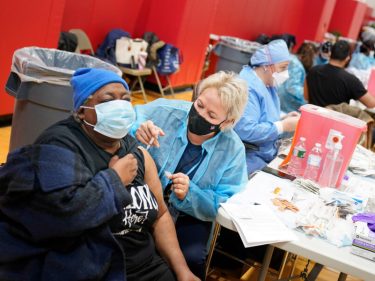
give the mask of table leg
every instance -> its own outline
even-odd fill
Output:
[[[281,279],[283,272],[284,271],[287,260],[288,260],[289,252],[285,251],[284,254],[281,267],[280,266],[279,272],[278,279]]]
[[[321,264],[317,263],[316,262],[314,266],[308,275],[306,281],[315,281],[317,277],[323,268],[324,266]]]
[[[288,276],[289,280],[291,278],[294,273],[295,270],[298,257],[297,255],[292,254],[290,254],[294,256],[291,270]]]
[[[265,255],[263,259],[261,270],[258,277],[258,281],[264,281],[266,277],[269,267],[272,256],[274,250],[274,246],[270,245],[268,245],[266,249],[266,251]]]
[[[340,274],[338,280],[339,281],[345,281],[347,277],[347,274],[340,272]]]
[[[221,227],[220,224],[215,222],[213,234],[211,240],[210,246],[207,257],[206,262],[206,267],[205,272],[206,270],[206,276],[208,276],[210,265],[214,250],[215,250],[216,243],[218,236]]]

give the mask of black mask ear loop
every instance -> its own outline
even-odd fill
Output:
[[[221,125],[225,122],[227,121],[227,117],[226,119],[222,121],[222,122],[218,124],[218,132],[217,130],[216,134],[221,131]]]

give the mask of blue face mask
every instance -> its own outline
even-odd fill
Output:
[[[328,58],[320,54],[319,55],[320,59],[322,63],[327,63],[328,62]]]
[[[85,124],[94,127],[94,131],[113,139],[120,139],[126,136],[129,130],[133,124],[135,120],[135,113],[133,108],[130,102],[123,100],[114,100],[98,104],[94,107],[80,106],[83,108],[92,109],[96,110],[97,122],[95,125],[89,123],[85,120],[83,120]]]

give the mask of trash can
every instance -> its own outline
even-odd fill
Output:
[[[221,70],[232,71],[238,73],[240,72],[243,66],[248,64],[251,56],[261,45],[259,43],[246,40],[234,37],[226,36],[221,36],[218,44],[214,48],[214,52],[219,58],[219,59],[216,65],[216,72]]]
[[[27,47],[15,51],[9,77],[5,88],[8,93],[16,98],[12,122],[12,126],[10,142],[10,151],[22,146],[33,143],[43,130],[56,122],[66,118],[73,112],[73,91],[70,85],[70,79],[75,70],[82,67],[91,67],[104,68],[115,72],[121,76],[121,71],[116,67],[96,58],[80,54],[51,49],[32,47]]]

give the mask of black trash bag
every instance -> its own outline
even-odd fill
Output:
[[[286,33],[282,34],[273,35],[271,38],[271,42],[273,40],[282,39],[286,42],[287,46],[289,49],[294,47],[296,44],[296,37],[294,35]]]
[[[72,52],[75,52],[76,49],[78,44],[78,39],[76,35],[72,33],[68,32],[61,32],[60,35],[58,43],[58,49],[60,50]]]
[[[255,42],[256,42],[263,45],[268,44],[271,40],[271,38],[267,35],[263,33],[259,35],[255,40]]]

